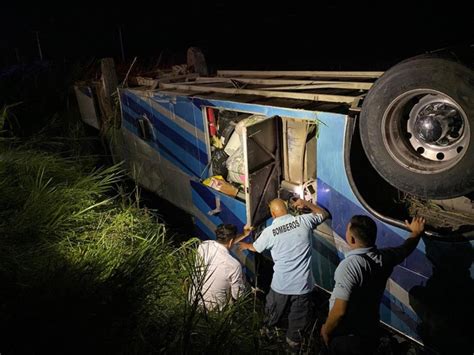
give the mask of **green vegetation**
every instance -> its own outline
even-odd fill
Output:
[[[155,211],[137,208],[136,190],[126,194],[121,186],[122,176],[120,165],[106,168],[94,168],[96,159],[71,153],[69,141],[67,146],[60,140],[52,140],[47,144],[41,139],[24,143],[3,134],[0,143],[0,275],[3,284],[0,290],[0,325],[1,337],[0,352],[7,353],[247,353],[256,351],[261,345],[255,335],[260,324],[259,313],[254,308],[254,301],[250,295],[220,311],[207,313],[199,309],[196,301],[187,299],[191,277],[197,273],[193,263],[197,240],[193,239],[179,245],[157,220]]]

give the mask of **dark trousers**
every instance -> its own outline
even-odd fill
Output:
[[[298,343],[302,340],[302,333],[307,329],[311,308],[311,297],[310,293],[302,295],[286,295],[280,294],[270,289],[270,290],[266,297],[265,314],[265,326],[270,327],[276,326],[279,324],[286,312],[288,312],[288,319],[287,338]]]
[[[378,337],[367,337],[355,335],[335,335],[331,340],[329,344],[329,355],[369,355],[374,353],[376,349],[378,342]]]

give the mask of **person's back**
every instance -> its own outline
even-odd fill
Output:
[[[221,306],[228,302],[232,297],[236,299],[240,291],[240,285],[243,284],[242,277],[241,266],[239,262],[231,256],[226,248],[215,241],[205,241],[198,247],[198,253],[203,260],[204,270],[204,277],[202,289],[203,299],[207,309],[212,309],[217,306]]]
[[[221,307],[233,299],[237,299],[244,289],[244,284],[241,263],[229,254],[229,249],[232,245],[233,241],[236,236],[236,230],[235,226],[229,225],[220,225],[216,231],[216,241],[212,240],[202,242],[197,249],[198,257],[197,264],[200,271],[200,278],[195,282],[201,284],[199,288],[199,304],[204,305],[208,309],[213,309],[217,307]]]
[[[274,273],[271,288],[277,292],[284,294],[302,294],[311,291],[313,284],[312,280],[311,259],[312,250],[311,245],[311,235],[313,227],[322,221],[323,216],[312,214],[293,216],[288,214],[275,218],[271,226],[266,229],[254,244],[255,248],[260,252],[265,249],[270,250],[274,264]]]
[[[407,227],[412,231],[411,235],[402,245],[393,248],[377,249],[375,245],[377,230],[375,222],[367,216],[353,216],[346,230],[346,240],[351,250],[337,267],[334,275],[335,285],[330,298],[330,309],[328,318],[320,331],[324,341],[329,347],[331,354],[371,354],[377,345],[380,303],[387,281],[395,266],[404,260],[416,247],[424,228],[425,219],[415,217],[411,223],[406,222]]]
[[[346,313],[337,328],[337,332],[341,334],[355,334],[365,336],[369,336],[377,333],[379,321],[379,306],[388,280],[394,268],[399,262],[394,256],[391,250],[372,248],[360,248],[355,252],[349,252],[345,259],[339,264],[342,266],[335,271],[338,273],[348,272],[355,276],[355,283],[351,290],[350,301],[348,304]],[[338,279],[343,277],[341,274],[334,277]],[[331,298],[331,302],[334,302],[335,294]]]
[[[270,250],[274,264],[274,272],[270,289],[266,297],[265,312],[265,331],[279,324],[288,309],[288,317],[287,342],[293,350],[299,348],[308,323],[311,304],[311,293],[314,283],[311,267],[312,245],[312,230],[328,216],[327,211],[310,202],[298,199],[292,203],[295,208],[301,209],[305,207],[310,209],[311,213],[298,216],[289,215],[285,202],[280,199],[273,199],[270,204],[270,211],[273,218],[272,224],[265,229],[254,243],[241,243],[241,249],[246,249],[261,253],[265,250]]]

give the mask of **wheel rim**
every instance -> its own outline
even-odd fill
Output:
[[[385,112],[382,119],[381,131],[385,148],[396,162],[407,169],[420,173],[431,174],[441,172],[451,168],[461,160],[465,153],[470,142],[470,131],[469,122],[464,111],[458,103],[450,97],[440,92],[426,89],[419,89],[406,92],[393,100]]]

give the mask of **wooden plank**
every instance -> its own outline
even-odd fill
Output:
[[[322,89],[330,88],[341,89],[352,89],[369,90],[373,83],[342,83],[332,82],[327,84],[306,85],[290,86],[285,86],[279,87],[281,86],[271,87],[260,87],[259,90],[299,90]]]
[[[283,135],[283,148],[284,166],[284,170],[283,174],[284,176],[284,180],[290,179],[289,178],[289,172],[288,153],[288,149],[287,128],[287,118],[282,117]]]
[[[204,83],[226,82],[230,82],[232,80],[238,81],[244,83],[268,85],[270,86],[291,85],[308,85],[329,84],[333,83],[350,84],[372,84],[372,82],[350,81],[326,80],[319,80],[297,79],[283,79],[261,78],[232,77],[198,77],[195,82]]]
[[[326,94],[308,93],[280,92],[276,91],[260,90],[229,88],[223,88],[206,86],[190,85],[186,83],[160,83],[160,88],[165,89],[173,89],[209,93],[213,92],[217,93],[238,94],[252,95],[268,97],[273,97],[297,99],[303,100],[328,102],[347,103],[352,103],[357,96],[330,95]]]
[[[114,108],[114,101],[113,97],[114,93],[116,93],[118,85],[118,81],[113,58],[104,58],[100,60],[101,70],[101,78],[99,88],[97,91],[99,106],[101,110],[102,116],[102,121],[101,129],[106,129],[106,123],[110,123],[114,119],[115,115]]]
[[[186,80],[196,79],[199,75],[200,74],[194,73],[187,73],[189,74],[171,75],[167,75],[160,77],[157,78],[158,82],[161,83],[165,83],[173,81],[185,79]]]
[[[288,87],[284,86],[279,88],[266,87],[258,89],[271,90],[299,90],[316,88],[332,88],[355,89],[369,90],[374,83],[368,82],[360,82],[338,81],[327,81],[305,80],[272,79],[239,78],[231,78],[217,77],[213,78],[209,77],[198,77],[195,82],[191,82],[191,84],[207,84],[223,82],[229,83],[233,80],[243,83],[253,84],[272,85],[276,86],[283,85],[293,85]],[[315,87],[309,87],[313,85]]]
[[[380,77],[384,72],[378,71],[249,71],[227,70],[219,70],[216,76],[223,77],[236,77],[240,76],[247,77],[310,77],[333,78],[358,78],[375,79]]]

